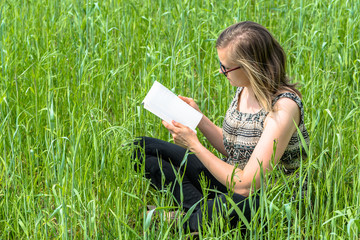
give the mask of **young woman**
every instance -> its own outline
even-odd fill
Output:
[[[309,138],[304,123],[304,112],[300,94],[293,84],[290,84],[285,72],[286,57],[282,48],[265,27],[253,22],[245,21],[233,25],[224,30],[217,40],[216,46],[220,63],[220,71],[237,90],[224,119],[222,128],[215,125],[204,115],[198,126],[200,130],[208,140],[226,158],[220,159],[203,146],[199,141],[196,134],[189,128],[177,122],[168,123],[163,120],[163,125],[171,132],[175,144],[152,138],[143,137],[135,143],[146,153],[142,157],[140,148],[136,149],[134,156],[139,158],[139,164],[145,164],[146,177],[159,189],[173,183],[173,193],[175,198],[185,211],[197,204],[187,224],[191,231],[197,231],[203,220],[202,209],[206,205],[208,213],[208,219],[212,219],[215,210],[217,215],[223,214],[222,207],[229,197],[236,203],[243,212],[249,222],[251,218],[251,207],[256,208],[258,204],[258,197],[253,198],[252,207],[248,198],[250,192],[255,191],[261,186],[261,173],[272,171],[273,164],[278,164],[287,175],[293,172],[300,166],[300,159],[306,157],[298,136],[297,126],[307,143]],[[207,203],[200,202],[204,196],[199,181],[202,176],[206,178],[210,189],[218,190],[209,193]],[[183,177],[181,189],[173,170],[178,168],[183,160],[187,149],[193,153],[187,156],[186,168],[179,168]],[[199,108],[192,98],[178,96],[184,101],[195,109],[200,112]],[[234,210],[230,215],[231,224],[235,225],[239,221],[239,217]],[[214,194],[220,191],[224,194]]]

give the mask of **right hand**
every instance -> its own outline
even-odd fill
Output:
[[[201,113],[201,112],[198,106],[192,98],[185,97],[178,95],[178,97],[192,107],[196,110]]]

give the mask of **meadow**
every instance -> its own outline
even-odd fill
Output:
[[[199,239],[358,239],[360,235],[360,147],[359,109],[360,29],[360,1],[319,0],[279,1],[262,0],[222,1],[199,0],[167,1],[112,0],[106,1],[84,0],[3,0],[0,4],[0,239],[183,239],[187,234],[180,225],[186,217],[179,216],[179,223],[167,223],[164,218],[147,216],[145,205],[156,204],[161,212],[173,208],[174,202],[169,191],[155,193],[147,180],[133,170],[131,141],[137,136],[149,136],[171,141],[171,136],[158,118],[143,108],[141,103],[155,79],[178,94],[194,98],[207,116],[220,126],[235,90],[220,73],[215,43],[220,32],[228,26],[239,21],[248,20],[257,22],[268,28],[282,45],[287,55],[288,74],[298,85],[303,96],[306,126],[310,135],[309,157],[303,161],[300,170],[301,178],[283,179],[283,183],[261,188],[261,206],[251,222],[241,225],[248,229],[245,237],[240,234],[239,228],[231,229],[225,220],[217,219],[204,226]],[[309,177],[306,197],[302,199],[299,192],[295,200],[291,199],[295,186],[304,180],[305,176]],[[200,141],[220,157],[215,151],[198,131]],[[268,179],[284,177],[275,171]]]

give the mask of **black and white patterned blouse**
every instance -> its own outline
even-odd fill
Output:
[[[244,169],[262,134],[264,127],[264,121],[268,113],[263,109],[256,113],[244,113],[237,110],[238,97],[243,88],[238,88],[231,104],[225,116],[223,123],[223,138],[225,149],[229,156],[224,160],[230,164],[235,165],[237,164],[239,169]],[[286,149],[279,163],[287,174],[294,172],[300,165],[300,154],[304,160],[307,156],[306,153],[301,144],[301,141],[296,131],[292,136]],[[304,112],[303,105],[300,98],[295,94],[291,92],[286,92],[277,96],[273,101],[273,105],[281,98],[289,98],[296,102],[300,109],[301,113],[299,128],[307,144],[309,143],[309,136],[304,124]]]

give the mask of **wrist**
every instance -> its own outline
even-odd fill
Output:
[[[201,152],[204,147],[198,140],[196,143],[192,144],[192,146],[188,149],[195,154],[197,154]]]
[[[200,129],[201,133],[204,127],[207,123],[205,123],[209,120],[203,113],[203,115],[198,125],[199,131]]]

